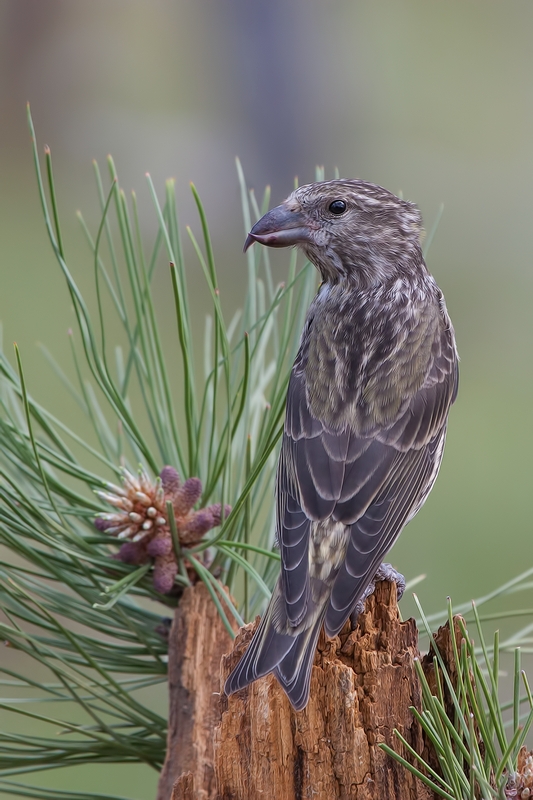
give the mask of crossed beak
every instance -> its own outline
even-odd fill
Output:
[[[255,242],[271,247],[281,248],[311,242],[311,231],[302,212],[290,210],[285,204],[281,204],[268,212],[254,225],[247,237],[244,246],[244,253]]]

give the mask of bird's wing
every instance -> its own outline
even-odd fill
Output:
[[[289,624],[296,627],[307,615],[310,593],[309,551],[312,523],[330,518],[351,527],[346,557],[335,578],[325,622],[327,632],[331,634],[341,627],[405,523],[414,515],[425,499],[437,474],[444,442],[447,413],[457,391],[457,366],[452,334],[445,331],[434,346],[432,358],[423,384],[402,409],[396,420],[386,428],[366,429],[364,437],[351,427],[335,432],[311,414],[308,401],[305,375],[298,358],[293,370],[288,389],[286,418],[277,480],[277,531],[281,554],[281,579]],[[372,389],[380,392],[379,381]]]
[[[445,425],[432,440],[421,448],[396,453],[391,459],[389,471],[363,515],[350,526],[350,534],[345,558],[334,581],[324,622],[327,635],[334,636],[339,632],[360,596],[373,577],[383,559],[406,523],[422,505],[436,477],[440,463],[445,436]],[[393,447],[385,445],[390,451],[394,451]]]

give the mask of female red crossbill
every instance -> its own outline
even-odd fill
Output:
[[[276,483],[276,533],[281,555],[281,572],[268,608],[245,654],[225,684],[228,695],[273,671],[295,709],[302,709],[308,701],[311,669],[320,628],[333,638],[362,607],[365,598],[373,589],[375,577],[388,577],[389,571],[380,565],[403,528],[423,505],[436,479],[443,453],[448,413],[458,390],[458,360],[453,329],[441,292],[425,265],[420,242],[423,221],[417,207],[378,186],[358,180],[335,180],[302,186],[255,224],[246,240],[245,250],[255,241],[271,247],[299,246],[321,274],[322,283],[310,307],[288,387],[285,422]]]

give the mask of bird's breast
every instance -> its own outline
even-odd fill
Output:
[[[376,429],[392,425],[424,383],[430,367],[435,339],[440,334],[441,316],[437,302],[408,303],[404,296],[389,296],[386,303],[376,296],[351,298],[332,291],[326,295],[318,296],[312,308],[312,319],[302,350],[302,363],[305,373],[308,406],[313,416],[334,430],[349,428],[362,435]]]

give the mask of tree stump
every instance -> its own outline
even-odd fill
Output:
[[[216,793],[214,771],[213,730],[220,720],[219,699],[219,676],[221,656],[232,648],[232,641],[204,584],[200,582],[186,589],[176,610],[169,636],[168,676],[169,694],[169,720],[166,756],[158,787],[157,800],[207,800],[214,800]]]
[[[303,711],[295,713],[273,675],[266,676],[229,698],[221,696],[221,721],[215,731],[215,767],[217,800],[299,800],[306,798],[329,800],[349,798],[358,800],[433,800],[433,794],[406,769],[384,753],[378,746],[382,741],[399,750],[399,743],[392,731],[396,727],[416,751],[422,752],[424,745],[422,732],[408,707],[421,708],[420,686],[414,667],[414,659],[419,658],[417,629],[414,620],[400,621],[397,606],[395,585],[382,581],[370,597],[354,631],[347,627],[333,640],[320,639],[312,671],[310,701]],[[221,661],[221,686],[243,653],[257,625],[257,621],[240,630],[231,652]]]

